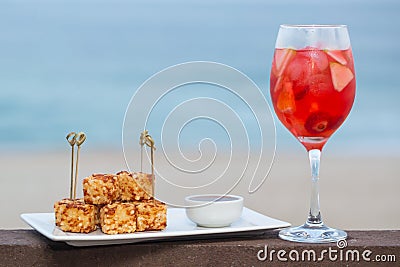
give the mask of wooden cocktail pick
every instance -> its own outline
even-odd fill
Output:
[[[83,144],[86,139],[86,135],[82,132],[79,132],[76,136],[76,145],[78,146],[77,151],[76,163],[75,172],[74,187],[73,198],[75,201],[76,197],[76,187],[78,176],[78,166],[80,150],[81,145]]]
[[[70,181],[70,199],[74,198],[73,197],[74,179],[73,173],[74,165],[74,148],[76,141],[76,133],[74,132],[70,132],[66,137],[66,138],[68,142],[71,146],[71,162]]]
[[[153,138],[150,136],[147,130],[145,130],[141,133],[140,137],[141,153],[141,171],[142,173],[143,165],[143,149],[144,145],[150,147],[151,151],[151,167],[152,185],[152,190],[153,198],[154,200],[155,192],[155,184],[154,165],[154,152],[156,148],[155,147]]]
[[[140,168],[140,172],[143,172],[143,152],[144,154],[143,150],[145,143],[145,138],[147,134],[148,136],[148,132],[149,131],[145,130],[141,133],[140,138],[140,139],[139,143],[141,147],[141,151]]]
[[[78,168],[80,149],[81,145],[83,144],[86,139],[86,135],[82,132],[77,133],[73,132],[72,132],[68,134],[66,138],[68,142],[71,146],[71,179],[70,194],[70,198],[74,200],[76,199],[76,187],[78,175]],[[77,155],[75,165],[75,177],[74,174],[74,146],[77,145]]]

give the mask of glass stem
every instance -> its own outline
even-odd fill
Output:
[[[309,157],[311,169],[312,179],[312,188],[311,193],[310,210],[309,215],[307,220],[307,224],[311,225],[315,225],[315,226],[323,224],[320,211],[319,196],[319,175],[320,161],[321,151],[318,149],[313,149],[309,151]]]

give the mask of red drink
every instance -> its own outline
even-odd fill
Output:
[[[271,71],[270,86],[271,97],[276,114],[285,127],[305,146],[307,150],[316,149],[322,150],[322,148],[329,138],[345,120],[351,109],[355,95],[355,76],[353,59],[351,49],[345,50],[324,50],[308,47],[300,50],[286,49],[276,49]]]

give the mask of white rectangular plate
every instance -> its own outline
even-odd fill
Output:
[[[201,235],[206,235],[213,234],[213,237],[223,236],[224,234],[235,235],[235,233],[242,234],[249,231],[273,229],[291,226],[289,223],[274,219],[256,212],[248,208],[244,208],[240,219],[228,227],[216,228],[208,228],[198,227],[187,218],[185,213],[185,209],[181,208],[168,208],[167,213],[167,228],[161,231],[154,231],[125,234],[109,235],[102,233],[99,229],[89,234],[73,233],[64,232],[55,226],[54,213],[30,213],[22,214],[21,217],[26,223],[43,235],[54,241],[61,241],[73,246],[89,246],[133,243],[154,240],[171,240],[179,238],[192,239],[201,237]]]

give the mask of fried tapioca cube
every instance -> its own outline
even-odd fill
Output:
[[[153,175],[139,172],[135,172],[131,173],[126,171],[122,171],[117,173],[119,186],[120,190],[120,201],[134,201],[147,200],[152,198],[152,185],[153,181],[152,176]]]
[[[166,204],[158,201],[152,200],[147,200],[149,201],[135,202],[137,215],[136,214],[137,230],[138,231],[161,230],[165,229],[167,225],[167,208]]]
[[[85,178],[83,181],[83,189],[84,199],[85,203],[100,205],[108,204],[119,200],[119,192],[118,179],[116,175],[108,174],[94,174]]]
[[[123,203],[115,202],[117,203],[108,204],[104,206],[100,209],[100,223],[101,229],[104,233],[109,234],[113,234],[132,233],[136,231],[136,209],[134,203]]]
[[[67,232],[82,233],[88,233],[96,230],[98,222],[98,207],[94,205],[84,203],[83,199],[78,199],[74,200],[70,199],[63,199],[54,204],[55,220],[56,225],[63,231]]]

